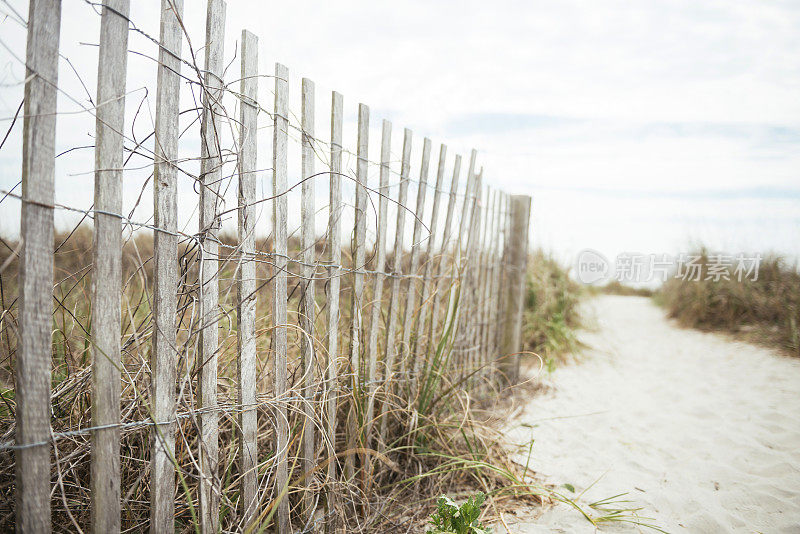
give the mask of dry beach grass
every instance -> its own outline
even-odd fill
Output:
[[[800,356],[800,272],[784,258],[769,255],[760,262],[757,279],[745,276],[741,281],[731,268],[726,269],[726,276],[717,280],[707,279],[711,263],[708,251],[702,248],[696,255],[701,258],[699,280],[670,279],[661,289],[657,297],[671,316],[682,325],[707,330],[718,330],[731,333],[739,338],[778,348],[789,355]]]
[[[417,389],[408,395],[378,390],[378,404],[385,403],[390,416],[386,442],[369,451],[357,449],[332,457],[319,449],[320,468],[310,483],[299,467],[304,417],[296,402],[276,398],[272,392],[268,299],[264,282],[258,297],[258,386],[260,525],[269,528],[273,512],[275,406],[284,401],[290,410],[290,458],[291,482],[288,492],[293,507],[300,507],[304,492],[332,488],[340,498],[334,513],[346,518],[349,532],[404,532],[423,523],[436,497],[443,493],[459,496],[479,489],[489,494],[488,518],[522,502],[538,504],[555,495],[535,478],[531,468],[509,458],[502,430],[504,422],[528,390],[499,390],[499,384],[482,379],[482,372],[454,373],[447,328],[426,357],[425,373]],[[56,238],[51,404],[54,450],[52,480],[55,485],[52,500],[54,529],[65,532],[89,527],[90,433],[81,430],[90,426],[90,346],[91,230],[82,227]],[[123,252],[123,383],[121,403],[123,418],[122,451],[123,527],[127,532],[147,529],[149,506],[149,340],[151,332],[149,292],[152,278],[152,240],[144,235],[127,240]],[[196,276],[191,245],[181,248],[182,277],[179,292],[181,357],[179,363],[179,425],[175,459],[179,474],[175,521],[176,531],[191,532],[197,528],[197,451],[200,447],[193,387],[198,373],[191,310]],[[233,265],[220,273],[223,316],[220,340],[218,394],[221,408],[220,431],[221,525],[228,530],[240,529],[239,474],[237,463],[236,344],[235,295]],[[14,380],[17,308],[15,242],[0,243],[2,317],[0,372],[3,402],[0,406],[0,442],[14,439]],[[0,450],[0,530],[14,525],[14,451]],[[356,468],[371,472],[371,477],[325,479],[324,462],[343,463],[348,453],[356,457]],[[337,436],[328,437],[342,442],[351,403],[364,404],[360,394],[342,388],[337,401],[339,407]],[[290,335],[290,395],[297,392],[300,378],[299,335]],[[290,309],[297,309],[299,279],[290,279]],[[564,303],[564,294],[547,289],[549,301]],[[259,263],[258,280],[269,280],[269,267]],[[549,325],[534,343],[548,343]],[[481,382],[478,388],[465,388],[466,381]],[[319,308],[324,311],[325,299],[319,296]],[[531,295],[546,289],[540,283]],[[531,263],[537,272],[540,256]],[[572,295],[567,295],[572,315]],[[497,398],[507,399],[498,407]]]

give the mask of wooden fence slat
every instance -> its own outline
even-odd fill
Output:
[[[376,243],[375,276],[373,297],[371,307],[371,317],[366,355],[368,360],[367,389],[368,400],[365,421],[365,447],[370,449],[373,424],[377,369],[379,326],[382,307],[385,277],[384,272],[386,260],[386,240],[388,220],[388,204],[391,152],[391,122],[384,120],[382,124],[382,139],[381,143],[379,196],[378,223]]]
[[[411,253],[409,272],[412,276],[408,281],[401,347],[401,374],[405,379],[418,366],[415,355],[411,353],[411,339],[413,323],[416,316],[416,303],[418,280],[413,276],[417,275],[421,245],[425,204],[428,185],[427,184],[430,160],[431,144],[430,138],[425,137],[423,143],[423,149],[417,195]],[[410,384],[416,381],[415,373]]]
[[[220,128],[219,117],[224,113],[221,100],[224,92],[222,78],[224,66],[223,60],[225,17],[226,6],[224,0],[209,0],[206,25],[205,69],[201,131],[201,155],[199,225],[201,251],[200,282],[200,367],[199,390],[201,413],[199,417],[200,429],[199,453],[201,470],[199,499],[201,532],[206,533],[216,533],[218,529],[221,486],[218,474],[219,448],[219,413],[217,409],[217,357],[219,350],[219,259],[218,234],[221,225],[218,215],[219,194],[221,181]]]
[[[453,319],[459,327],[456,329],[457,337],[454,341],[452,360],[458,368],[458,377],[463,378],[465,374],[465,368],[463,311],[467,303],[467,292],[468,284],[464,275],[466,266],[470,243],[469,238],[474,233],[469,231],[471,227],[471,215],[475,197],[475,184],[476,176],[475,172],[476,150],[472,149],[471,153],[459,224],[459,232],[455,246],[452,277],[458,277],[458,285],[451,284],[450,291],[452,297],[452,291],[459,290],[458,309],[452,310],[455,303],[453,298],[448,299],[449,310],[446,316],[450,315],[450,309],[454,312]]]
[[[525,272],[527,263],[528,237],[531,203],[531,197],[522,195],[515,195],[510,198],[510,227],[508,247],[509,253],[509,283],[507,289],[508,295],[503,323],[504,327],[502,348],[501,352],[505,357],[505,374],[510,383],[515,383],[519,377],[519,352],[521,348],[521,330],[524,305]]]
[[[431,349],[436,346],[438,342],[436,338],[438,330],[443,286],[442,281],[443,266],[446,258],[451,239],[452,225],[457,199],[457,193],[462,157],[457,154],[455,158],[452,177],[450,186],[448,203],[440,251],[435,261],[435,268],[432,275],[434,280],[433,293],[433,301],[431,307],[431,318],[425,347],[422,353],[426,358],[431,359]]]
[[[474,148],[471,152],[467,176],[467,180],[462,207],[461,218],[459,223],[458,248],[459,261],[464,253],[464,249],[467,243],[466,239],[469,228],[468,225],[471,220],[471,210],[474,202],[475,190],[474,184],[476,179],[475,170],[475,165],[477,152]]]
[[[287,164],[288,124],[288,69],[279,63],[275,65],[275,92],[273,144],[273,208],[274,263],[275,271],[272,286],[272,310],[274,329],[273,345],[275,352],[275,395],[278,402],[276,410],[276,469],[275,498],[279,500],[277,507],[277,534],[290,534],[291,530],[289,514],[288,483],[288,454],[289,434],[288,409],[286,404],[287,380],[287,290],[288,278],[287,274],[288,262],[288,202],[287,198],[288,182]]]
[[[118,425],[120,421],[121,361],[120,334],[121,330],[122,252],[122,225],[119,215],[122,211],[123,133],[125,105],[129,0],[106,0],[102,12],[99,51],[96,120],[95,193],[95,210],[94,227],[91,320],[92,356],[92,426],[113,426],[92,432],[91,479],[91,499],[92,531],[99,534],[119,532],[121,528],[120,499],[120,431]]]
[[[177,354],[176,349],[176,321],[178,274],[177,195],[179,120],[179,102],[182,32],[179,21],[183,15],[183,0],[161,0],[161,10],[159,64],[157,77],[154,164],[154,253],[153,328],[151,362],[151,397],[154,425],[151,435],[151,491],[150,532],[155,533],[170,532],[174,527],[175,471],[174,463],[175,438]]]
[[[481,271],[481,304],[480,308],[481,318],[481,327],[478,333],[480,346],[479,363],[481,369],[479,373],[479,389],[485,386],[484,380],[490,359],[488,339],[488,334],[490,327],[490,296],[492,273],[493,244],[496,242],[494,220],[494,206],[498,193],[496,189],[490,187],[484,214],[485,220],[484,243],[482,248]]]
[[[455,208],[458,201],[458,189],[462,159],[462,155],[456,155],[454,163],[453,172],[450,187],[448,205],[443,233],[443,240],[440,249],[440,258],[444,257],[452,237],[452,229],[453,218],[455,214]]]
[[[483,264],[484,256],[483,249],[486,237],[486,199],[489,192],[488,188],[482,187],[479,195],[474,218],[474,227],[476,231],[476,239],[473,245],[474,256],[473,261],[473,266],[470,270],[470,280],[471,284],[470,293],[472,308],[469,314],[470,325],[469,329],[470,365],[471,372],[477,372],[482,347],[480,345],[480,333],[482,326],[482,296]],[[470,384],[475,385],[475,375]],[[478,175],[483,175],[481,170]]]
[[[490,218],[489,213],[493,191],[490,187],[484,185],[480,211],[480,223],[481,228],[480,243],[477,248],[478,260],[476,267],[476,272],[477,276],[475,289],[476,299],[476,305],[475,312],[476,316],[473,334],[474,338],[473,342],[478,348],[476,356],[476,365],[480,366],[483,358],[483,346],[482,342],[483,332],[485,326],[484,317],[486,269],[486,260],[487,256],[486,249],[488,243],[489,223]]]
[[[497,315],[498,319],[505,316],[508,290],[509,276],[509,265],[508,261],[510,252],[509,248],[510,216],[510,197],[505,193],[502,206],[501,223],[503,242],[502,252],[499,260],[500,268],[499,284],[497,308]],[[498,325],[496,332],[497,360],[496,371],[498,381],[504,385],[508,383],[505,375],[504,364],[504,360],[505,356],[502,351],[503,343],[504,329]]]
[[[19,341],[16,376],[17,425],[15,443],[22,448],[16,449],[16,526],[19,532],[51,532],[50,502],[50,410],[51,346],[54,219],[52,205],[54,201],[54,175],[59,43],[61,0],[31,0],[29,4],[23,130],[21,234],[22,243],[19,272],[20,288]]]
[[[243,29],[241,39],[240,124],[238,182],[238,239],[241,260],[237,272],[238,360],[238,402],[242,408],[239,417],[239,468],[241,476],[241,499],[242,525],[245,530],[254,524],[258,501],[258,439],[256,383],[257,358],[256,333],[255,327],[257,298],[255,247],[256,198],[258,87],[258,37],[250,32]]]
[[[387,327],[386,332],[384,386],[387,396],[391,394],[395,360],[397,353],[395,340],[400,293],[400,287],[402,268],[403,238],[405,222],[407,194],[409,180],[412,133],[410,129],[405,128],[401,166],[401,171],[397,205],[397,216],[393,257],[393,269]],[[388,407],[385,403],[381,409],[381,422],[379,444],[381,448],[385,447],[386,435],[388,428]]]
[[[364,282],[367,196],[369,119],[369,107],[364,104],[359,104],[358,123],[357,156],[355,197],[355,217],[352,249],[353,261],[353,288],[351,306],[352,317],[350,331],[350,364],[352,377],[351,381],[353,405],[348,419],[347,436],[348,449],[354,449],[358,441],[358,417],[363,416],[358,405],[362,394],[362,379],[360,354],[361,350],[362,314],[362,305]],[[354,456],[348,453],[345,463],[346,479],[351,480],[354,475]]]
[[[314,223],[315,219],[314,198],[314,163],[315,155],[313,143],[314,135],[314,84],[310,79],[302,78],[302,107],[301,111],[302,133],[301,239],[303,254],[302,279],[303,290],[300,303],[301,353],[303,370],[301,384],[301,390],[304,400],[302,410],[305,416],[303,426],[302,467],[305,478],[306,489],[303,493],[303,513],[306,523],[313,518],[315,495],[309,488],[313,486],[313,471],[316,464],[316,442],[314,402],[317,377],[316,372],[314,339],[315,297],[314,285],[315,267],[315,234]]]
[[[472,202],[472,211],[470,215],[469,235],[467,237],[467,252],[464,258],[464,268],[462,296],[464,298],[465,304],[462,310],[461,322],[463,326],[463,334],[462,338],[465,344],[465,354],[466,370],[471,374],[475,369],[475,356],[476,348],[474,344],[474,337],[476,317],[477,291],[477,275],[475,266],[481,239],[481,228],[480,223],[481,219],[483,196],[483,171],[481,170],[475,175],[475,195]],[[470,387],[473,379],[470,379]]]
[[[473,290],[473,313],[472,340],[471,344],[474,348],[472,354],[472,366],[474,374],[472,381],[472,388],[477,390],[480,386],[480,379],[482,372],[482,364],[484,356],[484,346],[482,342],[485,325],[484,319],[486,270],[485,265],[488,234],[489,209],[492,190],[484,185],[481,197],[481,201],[477,224],[480,228],[479,233],[480,237],[479,242],[476,246],[476,254],[474,267]]]
[[[493,240],[490,258],[490,283],[488,309],[488,322],[489,326],[487,330],[486,341],[487,352],[489,356],[486,375],[488,385],[492,382],[495,372],[495,363],[497,355],[497,344],[498,296],[501,272],[500,261],[502,234],[501,218],[504,194],[498,190],[493,205]]]
[[[477,329],[479,300],[478,289],[479,253],[482,235],[481,220],[483,209],[483,202],[482,171],[477,174],[475,185],[475,196],[471,216],[470,230],[467,245],[467,254],[464,260],[464,270],[462,276],[462,322],[463,326],[462,337],[465,343],[465,360],[466,366],[465,371],[469,374],[475,373],[478,348],[475,343],[476,339],[475,334]],[[474,383],[471,378],[469,384]]]
[[[425,337],[427,316],[430,305],[431,285],[436,285],[431,279],[435,262],[434,253],[435,244],[438,238],[438,223],[442,189],[444,180],[447,148],[443,143],[440,148],[436,182],[433,201],[431,219],[427,241],[426,256],[422,281],[422,289],[421,305],[415,328],[417,335],[414,340],[411,350],[415,357],[413,373],[415,377],[419,377],[425,358],[426,352],[418,352]]]
[[[335,512],[336,502],[336,491],[334,483],[336,472],[336,463],[333,459],[336,453],[336,439],[338,396],[340,390],[338,382],[340,299],[340,290],[342,269],[341,236],[342,195],[341,191],[343,103],[342,95],[334,91],[332,95],[331,114],[330,199],[327,243],[330,263],[328,270],[329,281],[328,285],[327,364],[327,434],[329,462],[327,467],[328,481],[326,504],[326,532],[334,532],[338,523]]]
[[[478,347],[478,352],[476,358],[476,364],[480,370],[477,375],[478,379],[482,378],[485,364],[488,358],[487,347],[485,340],[488,327],[487,304],[489,297],[487,293],[489,286],[488,282],[489,276],[489,250],[491,246],[491,219],[492,213],[491,209],[496,191],[487,185],[483,210],[483,228],[480,252],[478,283],[478,327],[475,333],[475,342]],[[478,387],[482,387],[482,380],[477,380]]]

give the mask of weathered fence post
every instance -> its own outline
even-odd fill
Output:
[[[498,320],[498,315],[500,284],[502,274],[500,260],[501,242],[503,237],[502,218],[505,194],[498,190],[495,196],[493,222],[494,227],[492,249],[490,257],[490,280],[488,322],[489,327],[486,336],[486,343],[488,354],[487,362],[488,368],[486,373],[488,386],[494,375],[496,368]]]
[[[375,382],[377,374],[379,325],[382,308],[385,277],[384,273],[386,258],[386,240],[388,220],[388,204],[391,150],[391,122],[384,120],[382,124],[382,133],[380,163],[378,224],[377,228],[375,266],[375,283],[371,306],[371,318],[366,352],[368,361],[367,384],[367,407],[365,419],[365,447],[370,449],[372,436],[376,386]]]
[[[411,377],[409,384],[416,384],[416,378],[413,372],[418,366],[415,356],[411,351],[411,337],[414,320],[416,316],[417,276],[419,257],[421,248],[423,221],[428,183],[428,177],[431,148],[431,140],[426,137],[423,141],[423,148],[419,180],[418,185],[416,206],[414,214],[415,218],[413,229],[408,283],[401,346],[401,362],[402,376],[405,380]],[[413,363],[408,360],[413,359]]]
[[[440,148],[436,182],[434,189],[433,202],[425,262],[425,267],[422,280],[423,290],[421,299],[422,305],[415,326],[417,332],[411,350],[415,356],[414,365],[415,385],[418,385],[418,379],[426,361],[426,352],[418,352],[425,337],[427,315],[430,304],[430,296],[432,289],[435,291],[436,280],[431,281],[433,268],[436,263],[434,249],[438,234],[438,223],[442,189],[444,180],[447,148],[443,143]]]
[[[241,260],[237,271],[238,345],[238,400],[241,410],[239,417],[239,465],[241,480],[242,525],[245,530],[253,524],[258,500],[257,464],[258,466],[256,391],[257,350],[255,325],[256,317],[256,291],[255,234],[256,210],[253,204],[256,200],[258,85],[258,38],[251,32],[243,30],[241,39],[240,138],[238,197],[238,238]]]
[[[465,374],[465,361],[466,355],[464,349],[466,335],[464,333],[467,326],[468,316],[465,320],[467,304],[468,304],[469,276],[468,262],[471,245],[475,232],[471,231],[473,225],[472,216],[480,187],[475,170],[477,152],[474,148],[471,153],[459,225],[459,231],[455,245],[452,276],[458,278],[458,286],[451,285],[451,297],[454,291],[458,291],[458,300],[449,298],[448,309],[445,317],[452,316],[457,328],[457,336],[453,341],[451,361],[455,362],[459,378],[463,378]]]
[[[479,301],[478,314],[478,327],[475,332],[476,338],[476,344],[479,348],[476,364],[480,370],[477,374],[478,379],[483,377],[488,357],[488,335],[489,321],[488,317],[490,293],[488,293],[490,284],[491,245],[494,241],[492,233],[494,229],[491,224],[493,215],[492,208],[497,191],[487,186],[483,211],[483,230],[479,264],[478,297]],[[478,388],[483,386],[482,381],[477,380]]]
[[[124,124],[129,0],[105,0],[102,13],[98,69],[97,108],[96,112],[95,207],[93,254],[91,335],[92,343],[92,426],[108,428],[92,432],[91,480],[92,510],[92,531],[98,534],[119,532],[121,527],[120,504],[120,431],[121,350],[120,339],[121,326],[122,261],[122,223],[120,217],[122,209],[123,128]]]
[[[443,236],[439,254],[435,264],[435,269],[432,276],[434,280],[433,289],[433,301],[431,307],[431,318],[425,347],[422,353],[426,358],[431,358],[431,349],[438,345],[437,337],[439,325],[439,317],[443,287],[441,280],[445,258],[451,240],[452,224],[457,198],[457,194],[462,157],[456,154],[454,163],[445,222],[443,230]]]
[[[174,464],[175,436],[177,356],[176,351],[176,319],[178,276],[177,193],[179,118],[179,100],[182,32],[180,22],[183,11],[183,0],[161,0],[161,16],[159,62],[157,80],[154,161],[154,254],[153,327],[151,362],[151,400],[154,424],[151,436],[151,496],[150,531],[155,534],[174,530],[175,468]]]
[[[56,114],[61,0],[31,0],[29,5],[24,108],[21,222],[22,247],[19,271],[20,287],[19,345],[16,369],[17,402],[16,459],[16,529],[22,533],[51,532],[50,499],[50,404],[54,218],[53,214]]]
[[[275,353],[275,394],[277,405],[275,412],[276,422],[276,454],[275,497],[278,501],[276,520],[278,534],[290,534],[289,500],[288,493],[288,462],[289,426],[286,394],[287,388],[287,316],[288,278],[287,274],[288,262],[288,205],[287,194],[288,184],[287,151],[289,122],[288,117],[288,68],[276,63],[275,70],[273,149],[273,199],[274,273],[272,285],[273,346]]]
[[[509,233],[506,239],[507,269],[507,277],[505,305],[502,337],[499,357],[501,358],[500,369],[507,384],[514,384],[519,378],[519,366],[520,362],[519,353],[521,349],[521,333],[525,292],[531,201],[531,197],[522,195],[513,195],[510,200],[510,224]]]
[[[392,391],[392,381],[397,350],[395,342],[400,293],[400,274],[402,270],[403,235],[404,231],[407,194],[409,178],[412,132],[407,127],[404,131],[404,137],[400,180],[397,204],[397,220],[395,230],[395,235],[392,280],[386,332],[384,381],[385,394],[388,398]],[[379,434],[379,446],[382,450],[385,445],[386,433],[388,429],[388,407],[385,402],[381,408],[381,424]]]
[[[476,313],[478,302],[477,286],[479,265],[478,254],[481,238],[481,228],[480,221],[483,210],[482,201],[484,190],[482,184],[482,169],[475,177],[475,188],[466,247],[466,252],[462,269],[459,308],[461,330],[460,335],[463,344],[462,367],[464,376],[470,376],[475,370],[476,353],[475,338],[474,334],[476,329]],[[468,385],[472,385],[472,377],[467,380]]]
[[[311,490],[316,462],[316,450],[314,402],[316,384],[315,337],[315,255],[314,162],[315,156],[313,143],[314,135],[314,83],[310,80],[303,77],[301,92],[302,101],[301,122],[302,129],[301,220],[302,274],[301,282],[303,291],[301,295],[299,321],[301,329],[301,345],[302,365],[301,394],[303,398],[302,410],[304,417],[302,432],[302,468],[305,479],[306,489],[303,494],[303,514],[306,524],[313,519],[315,496]]]
[[[340,299],[341,273],[341,231],[342,193],[341,189],[343,101],[342,95],[334,91],[332,95],[331,110],[331,138],[329,216],[327,243],[330,263],[328,270],[329,282],[328,287],[327,376],[327,426],[329,461],[327,469],[328,485],[326,496],[326,531],[330,533],[335,531],[338,523],[335,512],[336,496],[334,482],[336,475],[336,439],[338,396],[340,390],[338,382]]]
[[[224,0],[209,0],[207,9],[203,111],[201,129],[201,157],[199,223],[201,259],[199,279],[200,323],[200,368],[199,389],[201,414],[199,450],[201,473],[199,498],[201,531],[205,533],[214,533],[218,531],[220,496],[220,482],[218,474],[219,437],[219,413],[217,409],[217,366],[219,347],[219,255],[218,234],[221,224],[218,214],[219,195],[221,179],[220,118],[222,114],[223,80],[223,52],[226,6]]]
[[[353,287],[351,305],[350,346],[351,396],[351,409],[348,417],[347,432],[348,449],[355,449],[359,440],[359,431],[358,418],[363,415],[359,403],[362,393],[361,354],[362,318],[365,260],[366,220],[367,199],[369,120],[369,106],[359,103],[358,121],[354,224],[353,240],[351,246],[353,261]],[[349,453],[345,460],[345,473],[348,481],[353,478],[355,471],[355,460],[354,453]]]
[[[461,217],[459,223],[459,232],[457,238],[456,253],[458,260],[457,264],[460,268],[460,263],[467,251],[468,236],[471,223],[471,209],[474,203],[474,198],[476,195],[475,181],[477,177],[475,173],[475,167],[477,155],[477,151],[473,148],[471,151],[462,207]]]

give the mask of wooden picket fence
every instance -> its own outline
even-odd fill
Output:
[[[153,234],[152,307],[150,337],[148,408],[149,448],[150,532],[173,532],[180,483],[197,494],[197,521],[202,533],[220,530],[220,415],[235,412],[240,505],[244,529],[270,521],[281,534],[291,532],[293,521],[312,525],[323,505],[329,516],[335,512],[336,481],[372,476],[373,464],[359,456],[386,446],[391,417],[387,394],[416,399],[429,354],[441,349],[451,352],[450,372],[462,375],[464,387],[481,389],[494,380],[516,380],[527,252],[530,199],[487,188],[473,149],[466,164],[441,144],[434,179],[429,182],[433,143],[423,139],[418,180],[412,179],[412,131],[405,129],[398,183],[392,184],[391,123],[382,121],[378,184],[369,184],[370,110],[359,104],[354,176],[343,165],[343,96],[331,94],[330,139],[322,142],[317,133],[314,82],[303,78],[300,125],[290,120],[288,68],[275,64],[273,105],[259,98],[263,73],[258,72],[258,37],[247,31],[241,32],[238,92],[224,81],[225,2],[208,1],[204,68],[200,77],[202,108],[198,233],[188,236],[179,230],[177,204],[180,86],[187,62],[181,57],[183,0],[162,0],[153,153],[154,223],[139,230]],[[15,395],[16,527],[20,532],[49,532],[51,527],[53,440],[51,416],[55,138],[60,10],[60,0],[31,0],[29,7],[21,207],[18,334]],[[91,302],[91,423],[75,430],[91,437],[91,520],[94,533],[121,531],[120,438],[126,421],[121,414],[123,300],[122,271],[123,225],[134,224],[123,215],[122,190],[129,0],[103,1],[97,82],[93,264]],[[195,246],[196,302],[192,307],[197,400],[191,416],[199,431],[198,476],[190,479],[176,470],[177,396],[180,329],[179,299],[187,272],[178,255],[187,238]],[[222,241],[220,199],[224,153],[219,132],[232,126],[236,133],[237,236],[233,244]],[[235,406],[219,400],[220,321],[234,314],[237,370]],[[272,117],[272,194],[257,196],[258,115],[265,113]],[[275,435],[261,436],[258,425],[258,365],[269,358]],[[328,224],[323,237],[315,233],[315,184],[329,183]],[[235,309],[223,312],[220,291],[222,266],[235,263]],[[288,194],[296,186],[301,187],[299,253],[292,247]],[[268,250],[257,247],[257,206],[271,206],[272,232]],[[292,131],[299,131],[302,154],[299,182],[290,184],[288,148]],[[259,440],[271,440],[275,477],[259,478]],[[258,329],[257,303],[266,283],[271,327]],[[239,117],[229,118],[221,101],[232,92],[238,100]],[[298,507],[290,508],[290,488],[307,485]],[[368,210],[377,210],[374,243],[368,241]],[[265,261],[271,265],[271,275],[260,285],[256,268]],[[354,203],[353,228],[342,228],[343,211]],[[393,249],[388,251],[389,213],[396,213]],[[343,180],[355,183],[354,199],[343,199]],[[293,413],[300,413],[302,432],[289,427]],[[290,475],[290,450],[296,450],[299,467]],[[288,293],[293,280],[300,286],[299,300]],[[296,358],[289,339],[297,332],[299,350]],[[409,184],[417,186],[415,204],[409,200]],[[462,166],[466,166],[466,186],[460,187]],[[327,165],[317,169],[323,147]],[[343,244],[342,230],[352,237]]]

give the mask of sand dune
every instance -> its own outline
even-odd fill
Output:
[[[584,363],[564,366],[545,379],[554,389],[533,399],[517,420],[514,436],[518,441],[535,438],[531,465],[552,484],[572,483],[578,493],[597,480],[580,500],[582,504],[623,492],[664,530],[671,532],[713,533],[730,532],[800,533],[800,360],[783,357],[767,349],[732,341],[723,336],[676,328],[648,298],[603,296],[586,305],[596,318],[597,330],[585,333],[584,341],[590,345]],[[557,504],[534,518],[505,516],[512,532],[595,532],[595,528],[567,505]],[[605,532],[648,530],[638,527],[612,525],[600,527]]]

